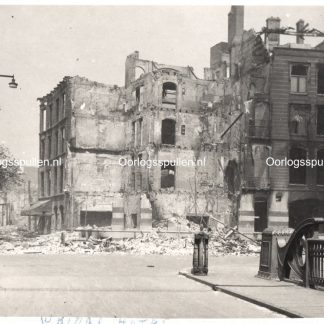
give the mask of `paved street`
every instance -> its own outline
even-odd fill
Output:
[[[22,255],[18,256],[0,256],[0,316],[82,316],[105,317],[194,318],[230,318],[283,317],[266,309],[219,292],[215,292],[208,287],[179,275],[177,271],[190,266],[192,257],[145,256],[101,255]],[[211,264],[219,263],[219,257],[210,259]]]

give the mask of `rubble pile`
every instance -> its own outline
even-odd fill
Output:
[[[91,236],[82,237],[81,232],[56,232],[46,235],[38,235],[35,233],[31,233],[24,229],[10,228],[5,230],[0,230],[0,254],[91,254],[104,253],[145,255],[149,254],[172,255],[192,255],[193,251],[194,236],[193,233],[199,232],[199,225],[192,223],[187,226],[187,232],[172,233],[172,235],[165,230],[165,226],[160,224],[150,232],[135,232],[131,238],[115,239],[109,236],[109,231],[100,236],[100,232],[92,232]],[[229,230],[224,227],[210,231],[209,248],[209,255],[219,256],[233,254],[231,255],[252,254],[259,253],[260,249],[259,245],[242,239],[234,234],[228,235]],[[86,228],[88,231],[91,227]]]

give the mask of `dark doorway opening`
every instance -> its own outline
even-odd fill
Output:
[[[257,232],[263,232],[263,230],[267,228],[268,222],[268,207],[267,200],[264,198],[261,199],[255,198],[254,207],[255,218],[254,225],[254,231]]]

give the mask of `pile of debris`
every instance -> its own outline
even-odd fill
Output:
[[[129,238],[119,239],[114,239],[109,236],[109,231],[104,232],[105,235],[100,235],[99,229],[90,227],[84,228],[80,231],[68,232],[56,232],[46,235],[39,235],[29,232],[25,229],[10,228],[5,231],[0,231],[0,254],[30,254],[34,253],[47,254],[91,254],[104,253],[145,255],[150,254],[173,255],[192,255],[193,251],[193,245],[194,233],[199,232],[199,225],[192,223],[187,223],[187,232],[171,233],[166,230],[161,222],[158,226],[151,231],[145,232],[134,231],[133,236]],[[259,253],[260,249],[259,245],[241,238],[232,231],[229,236],[229,230],[225,227],[220,227],[209,231],[209,254],[217,256],[233,254],[235,255]],[[92,235],[83,235],[87,233]]]

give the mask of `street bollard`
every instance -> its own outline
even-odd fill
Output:
[[[207,275],[208,271],[208,245],[209,235],[206,233],[202,231],[202,228],[201,231],[194,236],[194,241],[193,262],[193,267],[191,273],[195,275]]]

